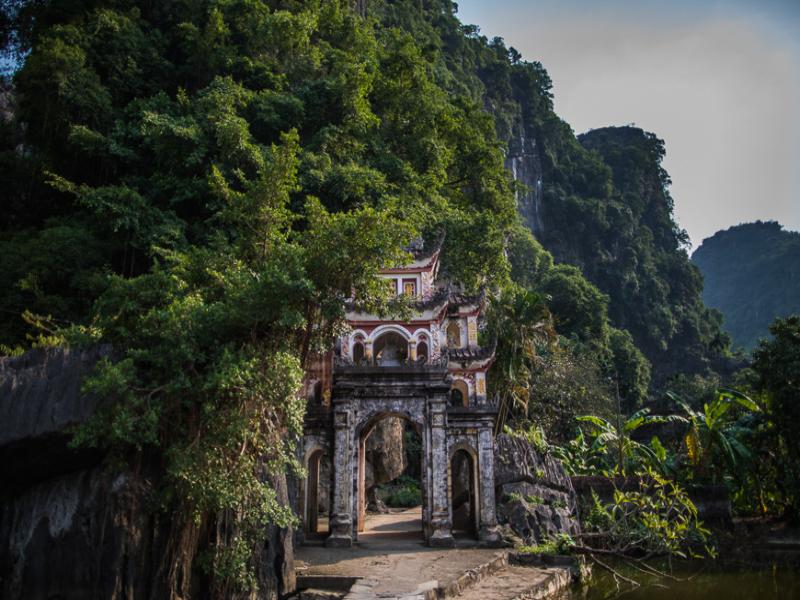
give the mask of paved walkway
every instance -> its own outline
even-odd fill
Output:
[[[501,553],[497,549],[471,548],[439,549],[426,546],[422,537],[420,508],[416,508],[380,515],[368,515],[365,531],[359,534],[358,544],[354,548],[336,549],[313,546],[303,546],[298,548],[295,554],[297,574],[320,575],[357,576],[370,580],[370,588],[373,594],[390,596],[412,594],[426,588],[455,581],[465,572],[495,559]]]

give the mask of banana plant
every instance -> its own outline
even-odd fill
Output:
[[[689,464],[700,479],[710,477],[717,482],[725,471],[735,475],[741,467],[752,459],[751,453],[739,439],[750,430],[738,422],[737,415],[732,409],[737,407],[749,413],[757,413],[761,410],[757,403],[745,395],[735,390],[721,388],[717,390],[711,403],[705,403],[702,410],[695,410],[682,399],[673,393],[666,393],[682,410],[689,427],[684,439]]]
[[[576,437],[563,445],[554,445],[550,447],[551,454],[562,463],[569,476],[582,475],[594,475],[606,472],[605,455],[604,449],[599,450],[588,442],[580,426]]]
[[[626,419],[615,424],[604,418],[592,415],[577,416],[578,421],[591,424],[594,428],[590,450],[596,454],[601,452],[610,457],[616,455],[613,460],[616,464],[609,465],[611,469],[623,474],[628,470],[642,467],[646,465],[654,468],[661,472],[666,470],[666,453],[658,438],[654,438],[653,442],[649,445],[636,441],[631,437],[632,433],[644,426],[672,422],[689,423],[685,417],[678,415],[652,415],[649,408],[643,408],[630,416]]]

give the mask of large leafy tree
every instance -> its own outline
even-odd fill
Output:
[[[164,508],[171,531],[155,595],[187,595],[201,563],[218,597],[254,590],[252,553],[265,522],[285,524],[291,517],[277,499],[274,478],[293,466],[293,444],[301,429],[303,405],[296,399],[304,362],[312,351],[328,346],[343,322],[344,299],[351,297],[368,308],[382,308],[386,300],[375,276],[378,267],[404,259],[401,249],[411,238],[447,232],[443,258],[448,274],[469,289],[504,281],[509,268],[502,247],[516,216],[512,188],[491,118],[471,95],[447,93],[431,56],[408,32],[363,18],[347,1],[188,0],[176,3],[100,0],[89,3],[23,2],[10,13],[21,62],[13,79],[15,103],[3,136],[3,157],[25,178],[10,188],[9,205],[0,227],[0,246],[12,264],[1,273],[0,304],[5,314],[0,339],[8,347],[27,344],[34,322],[73,342],[112,341],[118,360],[103,363],[87,387],[108,399],[98,417],[79,432],[76,442],[107,447],[119,461],[147,460],[161,469]],[[19,319],[27,308],[43,318]]]

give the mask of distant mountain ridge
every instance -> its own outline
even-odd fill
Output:
[[[735,226],[707,238],[693,254],[692,261],[700,268],[705,280],[703,299],[708,306],[719,309],[724,315],[723,327],[731,334],[735,345],[748,349],[754,348],[760,338],[768,337],[768,326],[775,318],[800,313],[800,232],[786,231],[779,223],[758,221]]]

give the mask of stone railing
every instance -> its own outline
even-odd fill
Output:
[[[334,368],[378,367],[385,368],[400,367],[404,368],[413,367],[447,367],[449,359],[445,353],[432,359],[428,359],[428,357],[421,357],[415,360],[407,359],[401,360],[394,364],[381,364],[373,360],[363,360],[357,363],[353,361],[350,357],[340,356],[335,356],[333,360]]]

